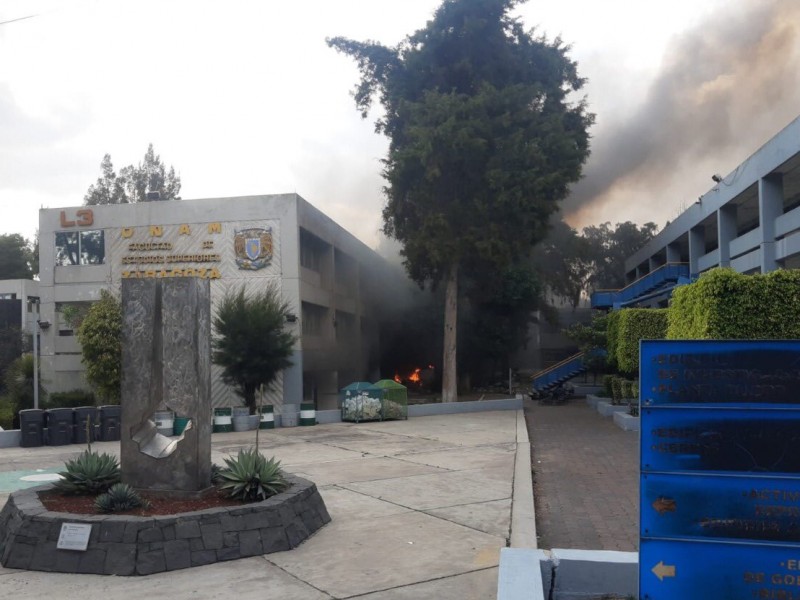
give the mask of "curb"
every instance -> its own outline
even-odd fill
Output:
[[[531,463],[530,456],[531,449],[523,410],[519,409],[517,413],[516,426],[516,447],[512,498],[510,547],[536,549],[537,543],[535,512],[532,485]]]

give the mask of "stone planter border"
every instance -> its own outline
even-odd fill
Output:
[[[614,405],[609,401],[601,401],[596,404],[596,409],[599,414],[605,417],[611,416],[616,412],[622,411],[627,413],[628,409],[627,404]]]
[[[617,412],[612,416],[616,425],[625,431],[640,431],[640,419],[625,412]]]
[[[145,517],[125,515],[84,515],[50,512],[40,503],[37,492],[52,488],[50,484],[13,492],[0,514],[0,562],[4,567],[42,571],[115,575],[146,575],[293,549],[331,520],[314,482],[287,474],[291,486],[288,490],[259,503],[220,507],[176,515]],[[62,523],[84,523],[93,525],[87,551],[60,550],[56,547]]]

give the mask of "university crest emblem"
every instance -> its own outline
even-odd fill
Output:
[[[265,267],[269,265],[273,255],[273,241],[271,229],[267,228],[249,228],[251,229],[235,230],[234,245],[236,257],[235,261],[238,267],[245,270],[257,270]]]

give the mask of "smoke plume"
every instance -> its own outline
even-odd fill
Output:
[[[725,175],[800,113],[800,3],[796,0],[743,0],[724,4],[724,9],[694,28],[674,38],[665,55],[662,66],[638,109],[610,124],[603,114],[597,115],[598,131],[584,175],[562,207],[570,222],[579,226],[603,220],[652,220],[673,217],[664,211],[693,200],[711,186],[710,175],[718,171]]]

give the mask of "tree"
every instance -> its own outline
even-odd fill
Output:
[[[32,264],[34,260],[34,252],[30,243],[19,234],[5,234],[0,236],[0,280],[7,279],[33,279]]]
[[[658,229],[657,224],[650,222],[646,223],[640,227],[629,221],[619,223],[612,229],[609,221],[598,226],[591,226],[583,229],[583,237],[587,246],[587,257],[590,264],[590,273],[589,284],[595,289],[618,289],[626,286],[625,260],[645,245],[656,233]]]
[[[550,296],[549,300],[553,304],[557,303],[557,299],[566,299],[575,309],[579,305],[582,295],[588,291],[588,286],[591,275],[591,267],[589,257],[589,246],[586,239],[559,218],[552,225],[545,238],[538,247],[533,256],[533,264]]]
[[[255,395],[260,386],[269,386],[281,371],[293,364],[290,359],[296,339],[295,335],[285,329],[286,315],[291,312],[289,304],[283,300],[277,285],[271,284],[261,291],[248,295],[243,287],[236,291],[229,291],[218,304],[213,319],[215,337],[212,342],[212,361],[223,368],[222,378],[243,398],[251,413],[255,411]]]
[[[149,197],[152,192],[159,192],[158,200],[178,200],[181,187],[180,176],[175,173],[174,167],[170,166],[168,172],[159,155],[154,152],[153,145],[149,144],[143,160],[137,166],[131,165],[122,168],[117,176],[114,170],[110,155],[106,154],[101,162],[101,174],[96,183],[90,186],[84,198],[84,205],[95,205],[116,204],[151,201],[156,198]]]
[[[121,392],[122,354],[121,338],[122,330],[122,310],[120,301],[109,291],[101,289],[101,298],[91,306],[83,319],[77,332],[82,351],[82,362],[86,367],[86,379],[94,387],[98,394],[107,403],[118,404]]]
[[[355,91],[356,106],[366,117],[376,94],[386,112],[376,123],[376,130],[391,139],[383,173],[387,200],[383,211],[384,233],[401,241],[405,267],[417,284],[445,284],[443,401],[456,401],[456,359],[459,274],[482,264],[501,271],[527,252],[545,231],[548,218],[568,192],[569,185],[578,179],[589,149],[587,129],[593,120],[583,102],[571,103],[568,95],[584,84],[560,39],[550,42],[525,30],[520,22],[507,15],[521,0],[445,0],[428,24],[395,47],[340,38],[329,39],[327,44],[356,59],[362,78]]]

